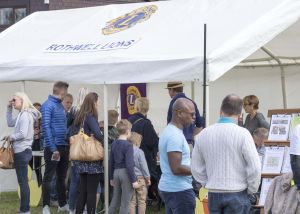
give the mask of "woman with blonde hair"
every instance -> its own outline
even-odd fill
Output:
[[[146,97],[142,97],[135,100],[135,107],[136,113],[131,116],[129,120],[132,124],[132,132],[136,132],[141,135],[142,135],[142,139],[140,147],[143,152],[144,152],[147,163],[151,177],[151,182],[152,184],[149,189],[149,194],[153,199],[154,197],[152,193],[155,192],[157,182],[159,178],[159,174],[157,168],[156,160],[158,149],[158,137],[151,122],[147,117],[147,115],[149,108],[149,101]]]
[[[15,127],[12,134],[3,139],[8,140],[12,143],[14,151],[14,159],[15,167],[18,183],[20,187],[21,202],[20,207],[19,214],[30,214],[29,202],[30,200],[30,192],[28,184],[28,164],[32,157],[32,152],[31,147],[33,142],[34,132],[34,121],[40,117],[40,113],[33,105],[26,94],[21,92],[14,93],[14,95],[12,100],[8,102],[6,118],[7,116],[7,123],[9,127]],[[17,117],[13,119],[12,112],[12,107],[20,112]]]

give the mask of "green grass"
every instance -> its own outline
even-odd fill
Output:
[[[17,193],[18,192],[8,192],[2,193],[0,191],[0,213],[3,214],[15,214],[19,211],[19,207],[20,203]],[[153,208],[149,206],[148,205],[146,213],[149,214],[164,214],[163,207],[160,212]],[[38,207],[31,207],[31,214],[41,214],[42,212],[42,207],[40,206]],[[51,206],[51,212],[52,214],[56,214],[57,212],[57,208],[52,208]]]

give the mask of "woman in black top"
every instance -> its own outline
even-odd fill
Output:
[[[262,113],[258,112],[258,108],[259,102],[258,98],[254,95],[250,95],[245,97],[244,96],[243,103],[244,109],[247,114],[248,112],[244,125],[245,128],[248,129],[251,134],[252,135],[254,131],[258,128],[265,128],[269,130],[269,124],[265,119]]]
[[[80,175],[79,195],[76,206],[76,214],[82,214],[84,209],[85,204],[87,204],[87,214],[94,214],[96,207],[96,195],[97,187],[99,183],[100,179],[100,173],[104,173],[102,161],[74,161],[74,166],[75,164],[77,170]],[[90,136],[94,136],[99,142],[103,143],[103,135],[100,129],[98,122],[98,115],[97,108],[99,104],[98,101],[98,95],[95,93],[90,93],[85,97],[84,101],[75,118],[74,123],[75,126],[81,126],[83,123],[84,133]]]

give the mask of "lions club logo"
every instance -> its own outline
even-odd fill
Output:
[[[157,9],[158,9],[156,5],[152,5],[148,6],[145,6],[141,8],[136,9],[131,12],[112,20],[106,23],[106,27],[103,28],[102,31],[104,35],[108,35],[122,31],[132,27],[138,23],[141,23],[149,19],[153,13],[155,13]]]
[[[134,107],[135,101],[136,99],[141,97],[141,96],[140,92],[138,88],[134,86],[131,86],[127,88],[127,93],[126,91],[127,99],[127,103],[128,113],[131,115],[135,113],[135,111]]]

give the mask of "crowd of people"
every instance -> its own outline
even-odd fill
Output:
[[[95,214],[99,201],[104,204],[104,168],[102,160],[92,161],[70,161],[70,150],[69,139],[82,128],[85,134],[93,137],[104,146],[104,126],[108,126],[109,154],[109,174],[110,186],[109,190],[110,202],[108,213],[112,214],[119,213],[123,214],[146,213],[147,200],[155,196],[157,200],[163,200],[166,214],[195,214],[196,201],[195,196],[201,186],[208,189],[209,210],[211,214],[226,213],[244,214],[251,212],[251,198],[259,189],[261,178],[261,160],[265,154],[264,141],[268,136],[269,124],[259,110],[259,99],[254,95],[249,95],[242,99],[238,96],[233,94],[227,96],[223,99],[220,109],[220,117],[217,123],[205,128],[204,118],[200,116],[196,103],[185,95],[183,91],[184,85],[180,82],[174,82],[168,83],[167,87],[171,100],[168,111],[167,126],[159,137],[147,115],[149,108],[149,100],[144,97],[135,99],[135,112],[130,118],[118,120],[120,114],[115,110],[108,110],[108,124],[99,121],[98,112],[100,101],[97,93],[91,92],[86,88],[80,88],[74,106],[72,94],[68,94],[68,83],[62,82],[56,82],[53,87],[53,92],[42,105],[38,103],[33,104],[25,93],[16,93],[9,102],[7,108],[7,125],[14,128],[13,133],[5,138],[13,143],[15,168],[20,189],[20,196],[21,200],[19,213],[24,214],[30,213],[29,201],[30,195],[27,172],[28,164],[35,170],[38,184],[42,186],[42,214],[50,214],[51,201],[57,200],[58,212],[81,213]],[[293,174],[296,185],[300,190],[298,155],[292,155],[292,168],[298,172]],[[41,171],[41,158],[32,158],[32,150],[44,150],[45,171],[42,177]],[[238,123],[243,108],[248,114],[242,128]],[[17,118],[12,117],[13,108],[19,112]]]

